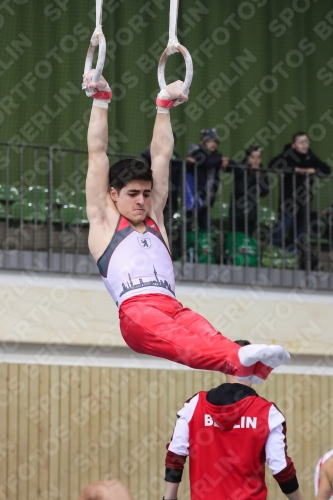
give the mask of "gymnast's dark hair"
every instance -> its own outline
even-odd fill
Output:
[[[152,171],[150,167],[143,162],[135,158],[130,158],[124,159],[118,161],[110,167],[109,172],[109,188],[113,187],[119,195],[120,190],[124,187],[130,182],[134,180],[140,180],[147,181],[151,182],[151,187],[153,187],[153,180]]]
[[[246,340],[235,340],[237,341],[233,341],[237,344],[243,347],[244,346],[251,345],[251,342],[250,342]]]

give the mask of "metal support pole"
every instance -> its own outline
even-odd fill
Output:
[[[49,191],[48,204],[48,240],[49,244],[48,253],[48,261],[47,268],[49,271],[52,270],[52,266],[53,244],[53,229],[52,225],[53,219],[52,215],[53,201],[53,149],[54,148],[50,147],[48,153],[49,158],[48,173],[48,187]]]
[[[182,183],[181,187],[182,195],[181,218],[181,253],[182,273],[182,277],[185,278],[185,271],[187,259],[187,254],[186,231],[186,222],[187,224],[186,215],[186,163],[185,159],[182,163]]]

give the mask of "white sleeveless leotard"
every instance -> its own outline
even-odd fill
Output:
[[[142,234],[134,230],[128,220],[120,215],[117,227],[109,245],[97,262],[98,267],[105,286],[118,307],[123,301],[136,295],[156,293],[167,295],[175,299],[175,284],[173,264],[170,253],[155,222],[147,216],[144,222],[147,230]]]
[[[333,456],[333,450],[332,450],[328,452],[318,461],[315,471],[314,483],[315,489],[315,495],[319,494],[318,493],[319,486],[320,480],[320,470],[324,462],[332,456]],[[333,500],[333,496],[332,496],[329,498]]]

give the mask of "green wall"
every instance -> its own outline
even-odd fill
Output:
[[[178,138],[177,150],[184,155],[190,142],[197,142],[200,128],[216,126],[221,137],[221,149],[225,155],[234,156],[249,142],[259,143],[265,148],[264,161],[279,152],[295,130],[304,129],[309,132],[313,149],[322,159],[333,158],[332,140],[333,126],[333,2],[320,0],[273,0],[225,1],[180,0],[179,17],[179,40],[192,52],[195,72],[189,102],[171,112]],[[69,147],[84,148],[88,115],[91,102],[80,89],[86,50],[94,27],[94,2],[66,0],[14,0],[3,4],[0,14],[2,49],[0,57],[1,87],[0,116],[0,141],[12,140],[45,145],[58,144]],[[157,60],[166,44],[169,2],[165,0],[104,0],[104,16],[103,27],[109,46],[107,63],[104,74],[115,92],[110,111],[110,148],[119,152],[139,153],[150,141],[154,118],[154,97],[157,91]],[[167,77],[180,78],[183,70],[181,55],[176,55],[169,59]]]

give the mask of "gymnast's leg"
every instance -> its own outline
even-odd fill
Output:
[[[244,349],[225,337],[200,315],[182,306],[179,302],[166,296],[155,294],[138,296],[124,302],[119,310],[121,332],[125,341],[134,351],[167,359],[197,369],[214,370],[242,377],[251,377],[258,359],[254,356],[249,364],[245,356],[239,356],[240,349]],[[273,367],[269,367],[265,372],[256,374],[260,378],[265,379]]]

